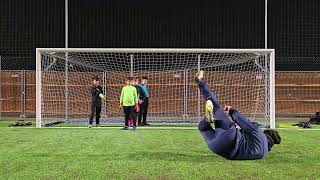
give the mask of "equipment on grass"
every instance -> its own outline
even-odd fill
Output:
[[[108,87],[107,100],[101,105],[108,108],[102,108],[101,120],[107,121],[116,120],[123,121],[123,113],[118,107],[119,97],[123,83],[128,76],[133,76],[139,78],[147,76],[149,80],[150,104],[148,111],[148,121],[180,123],[187,121],[197,122],[204,117],[204,102],[194,80],[194,73],[200,69],[206,71],[206,81],[210,88],[214,89],[221,104],[228,104],[235,107],[251,120],[274,128],[275,117],[274,66],[274,49],[268,49],[111,49],[71,48],[37,48],[36,53],[36,120],[38,129],[45,124],[60,121],[66,122],[77,121],[86,121],[91,108],[90,103],[90,95],[88,91],[93,76],[101,76],[101,84],[105,92]]]
[[[291,126],[295,126],[305,128],[312,128],[311,124],[320,124],[320,113],[318,112],[316,112],[315,117],[309,119],[311,120],[307,121],[305,121],[299,122],[298,124],[294,124]]]
[[[31,122],[27,122],[27,123],[23,120],[19,120],[15,123],[8,126],[10,127],[13,126],[30,126],[33,124]]]
[[[291,126],[296,126],[304,128],[311,128],[311,123],[308,121],[304,122],[299,122],[298,124],[294,124]]]

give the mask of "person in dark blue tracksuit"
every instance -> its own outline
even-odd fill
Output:
[[[227,159],[234,160],[247,160],[262,159],[271,149],[274,144],[280,144],[281,138],[278,132],[270,129],[263,132],[260,128],[254,125],[246,118],[235,109],[229,106],[224,109],[222,109],[216,96],[210,90],[206,84],[202,77],[196,79],[200,90],[205,100],[208,102],[208,100],[212,102],[214,108],[213,109],[212,116],[215,118],[211,122],[213,121],[215,125],[215,129],[213,129],[208,118],[204,118],[199,124],[199,130],[210,150],[219,155]],[[229,114],[232,120],[229,119],[226,113],[230,113]]]

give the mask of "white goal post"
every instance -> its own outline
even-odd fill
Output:
[[[234,106],[251,120],[275,129],[275,49],[193,49],[115,48],[36,48],[36,127],[39,128],[57,123],[79,123],[86,124],[90,113],[90,88],[93,76],[98,76],[106,94],[107,100],[103,102],[101,122],[121,122],[124,118],[118,106],[118,101],[121,89],[127,76],[139,77],[148,76],[148,86],[150,93],[150,104],[148,112],[148,120],[152,122],[181,123],[198,122],[203,116],[203,100],[194,81],[194,73],[200,69],[205,71],[205,78],[209,87],[214,90],[221,104]]]

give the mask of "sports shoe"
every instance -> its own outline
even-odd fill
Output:
[[[121,130],[126,130],[130,129],[126,126],[125,125],[122,129],[121,127]]]
[[[92,125],[90,124],[89,123],[88,128],[92,128]]]
[[[202,71],[198,71],[196,74],[196,82],[198,82],[204,78],[204,71],[200,70]]]
[[[131,130],[136,131],[136,126],[133,126],[133,129]]]
[[[206,102],[205,109],[205,115],[206,119],[209,123],[213,123],[214,121],[213,115],[214,107],[214,106],[211,100],[207,100]]]
[[[100,124],[96,124],[96,127],[101,127]]]

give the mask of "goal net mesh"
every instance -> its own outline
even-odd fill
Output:
[[[139,78],[143,76],[148,76],[148,87],[150,95],[147,120],[151,122],[184,123],[198,122],[204,115],[204,101],[195,82],[195,74],[198,69],[205,70],[205,79],[210,89],[214,90],[222,106],[227,105],[232,105],[249,118],[264,125],[270,125],[270,52],[242,52],[214,52],[168,52],[148,52],[144,51],[124,52],[117,52],[105,50],[91,52],[87,50],[81,51],[66,51],[52,50],[39,51],[41,64],[41,125],[57,122],[87,123],[90,112],[92,77],[98,76],[106,94],[106,101],[103,101],[101,117],[101,122],[122,122],[124,118],[123,113],[119,107],[119,98],[122,86],[129,75]]]

